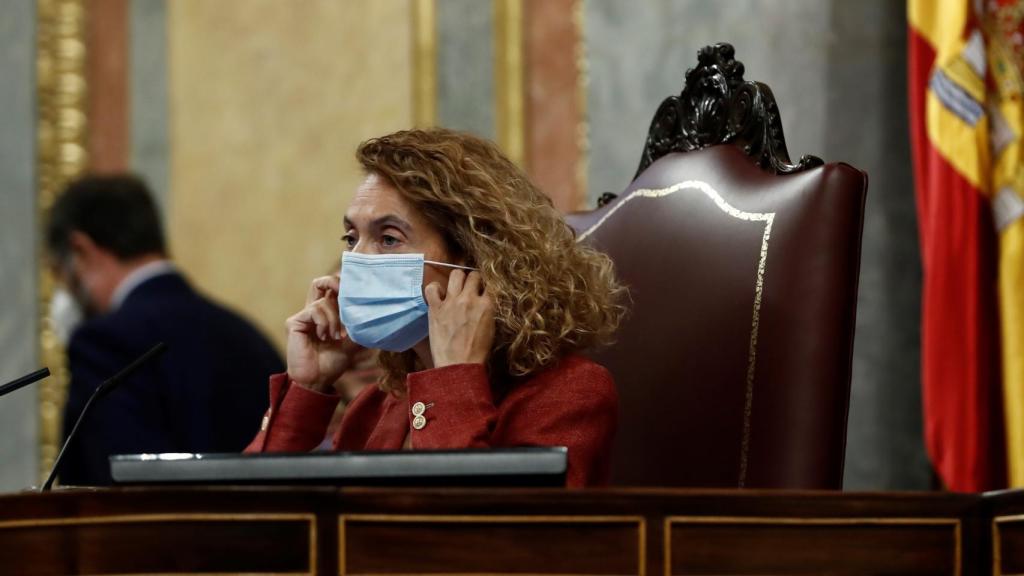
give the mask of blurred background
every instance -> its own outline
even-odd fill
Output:
[[[199,288],[254,320],[280,348],[284,342],[283,320],[301,306],[309,279],[328,272],[340,256],[341,216],[361,176],[352,157],[358,142],[409,126],[436,124],[474,132],[497,141],[565,211],[593,207],[600,193],[621,191],[634,175],[652,115],[663,98],[678,93],[700,47],[717,42],[732,43],[749,79],[766,82],[777,97],[791,157],[809,154],[852,164],[870,175],[862,261],[845,479],[846,489],[928,489],[933,481],[922,438],[919,330],[921,277],[908,130],[906,5],[893,0],[728,0],[304,0],[5,0],[0,28],[0,373],[3,382],[60,358],[43,315],[52,289],[39,250],[44,213],[65,180],[84,171],[136,171],[145,177],[158,195],[175,261]],[[36,484],[56,452],[63,382],[59,376],[0,399],[0,492]]]

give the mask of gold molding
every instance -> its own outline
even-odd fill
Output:
[[[134,514],[103,516],[88,516],[69,518],[35,519],[6,521],[0,521],[0,529],[39,528],[59,526],[122,524],[168,522],[201,522],[205,521],[216,522],[291,521],[304,521],[308,523],[309,545],[308,555],[309,571],[303,572],[271,573],[275,574],[306,574],[310,576],[317,573],[317,525],[315,515],[310,513],[183,513],[177,514],[165,513],[163,514]]]
[[[494,62],[493,69],[494,77],[496,132],[498,144],[509,158],[522,168],[525,160],[525,66],[523,46],[523,0],[493,0],[494,28]]]
[[[1019,523],[1024,522],[1024,514],[1013,515],[997,516],[993,518],[991,526],[992,538],[992,574],[996,576],[1021,576],[1015,573],[1013,574],[1003,574],[1001,564],[1001,556],[1002,552],[1000,528],[1001,524]]]
[[[542,523],[575,524],[637,524],[638,550],[637,572],[639,576],[646,576],[646,520],[643,516],[587,515],[422,515],[396,514],[341,514],[338,518],[338,536],[339,574],[343,576],[347,574],[346,557],[345,522],[350,521],[375,522],[412,523],[427,522],[517,524]],[[436,576],[454,576],[454,574],[432,573]],[[398,576],[381,573],[381,576]],[[544,576],[560,576],[556,574],[547,574]]]
[[[85,170],[87,163],[86,135],[87,131],[86,105],[88,89],[85,71],[86,61],[85,21],[87,16],[84,0],[36,0],[37,174],[37,230],[44,230],[48,212],[56,197],[67,182]],[[63,407],[66,400],[69,377],[65,352],[56,337],[47,315],[48,303],[54,290],[54,280],[46,263],[43,245],[41,240],[37,247],[40,363],[50,368],[52,376],[39,384],[39,472],[41,480],[46,477],[60,446]]]
[[[671,529],[673,524],[748,524],[790,526],[794,525],[819,526],[896,525],[923,526],[953,526],[955,542],[953,576],[960,576],[962,571],[962,521],[957,518],[930,518],[840,517],[803,518],[793,517],[753,517],[731,516],[667,516],[664,520],[663,533],[664,555],[664,576],[671,576],[672,542]]]
[[[436,0],[411,0],[413,4],[413,86],[413,117],[415,125],[419,127],[428,127],[437,124],[437,43]]]
[[[768,249],[775,212],[763,213],[742,211],[732,206],[707,182],[696,180],[688,180],[663,189],[638,189],[633,191],[619,201],[592,226],[577,237],[581,242],[596,230],[617,211],[635,198],[663,198],[685,189],[694,189],[701,192],[713,201],[718,208],[731,217],[741,220],[753,222],[764,222],[764,226],[755,281],[751,330],[749,339],[743,428],[740,450],[740,466],[738,484],[740,488],[745,486],[748,467],[754,385],[760,315]]]
[[[573,24],[576,35],[575,51],[576,71],[576,93],[578,108],[578,113],[576,129],[577,155],[575,170],[575,176],[577,191],[574,209],[584,209],[589,202],[588,188],[589,178],[590,135],[588,104],[588,90],[590,79],[589,62],[587,58],[585,6],[583,0],[574,0],[572,8]]]

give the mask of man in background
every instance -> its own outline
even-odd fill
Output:
[[[167,452],[233,452],[242,450],[258,428],[267,404],[267,378],[285,370],[281,358],[269,342],[248,321],[197,293],[170,261],[156,205],[144,181],[129,175],[88,176],[70,184],[52,208],[46,239],[51,264],[60,285],[50,311],[58,337],[66,337],[71,380],[64,418],[64,435],[68,433],[96,387],[160,341],[166,343],[168,350],[96,403],[69,448],[59,477],[64,485],[102,485],[110,483],[108,456],[115,454]],[[225,266],[239,265],[238,259],[225,259]]]

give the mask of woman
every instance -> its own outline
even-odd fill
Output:
[[[246,451],[306,451],[318,445],[338,401],[330,388],[362,347],[377,348],[383,375],[379,385],[365,389],[348,408],[333,442],[337,450],[448,449],[478,447],[565,445],[569,448],[568,485],[581,486],[607,483],[610,448],[617,418],[617,395],[608,371],[577,354],[609,340],[624,310],[618,303],[621,294],[608,257],[576,243],[574,234],[549,201],[493,144],[466,134],[440,129],[404,131],[367,141],[358,147],[357,158],[367,173],[346,214],[341,276],[314,279],[304,308],[287,320],[287,373],[271,377],[270,405],[260,432]]]

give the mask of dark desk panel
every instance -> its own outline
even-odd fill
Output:
[[[983,514],[987,518],[991,564],[990,573],[997,576],[1024,575],[1024,491],[1014,490],[1014,491],[989,492],[981,497],[984,508]]]
[[[644,489],[577,491],[557,489],[385,489],[314,487],[197,487],[193,488],[124,488],[108,490],[65,490],[47,494],[22,494],[0,497],[0,574],[229,573],[278,574],[625,574],[927,574],[966,575],[991,573],[994,557],[1015,571],[1024,559],[1024,524],[1011,518],[1024,512],[1024,499],[1006,496],[1000,502],[973,495],[918,493],[880,494]],[[1003,505],[1007,515],[997,524],[988,513]]]

